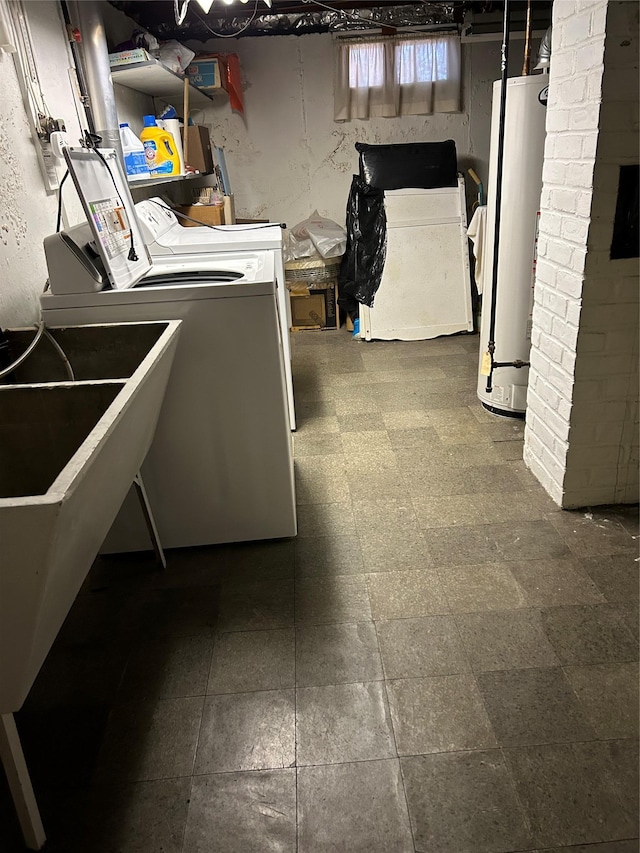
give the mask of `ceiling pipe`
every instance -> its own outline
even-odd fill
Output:
[[[530,73],[530,62],[531,40],[532,23],[531,16],[531,0],[528,0],[527,4],[527,8],[525,32],[525,38],[524,55],[522,72],[522,76],[528,76]]]
[[[71,21],[78,30],[80,35],[77,46],[85,83],[95,134],[100,137],[99,148],[115,148],[123,164],[123,156],[115,98],[111,75],[106,36],[99,3],[94,0],[70,0],[67,4]]]

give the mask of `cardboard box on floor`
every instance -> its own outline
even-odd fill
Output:
[[[337,290],[337,285],[330,283],[321,288],[309,288],[306,283],[296,282],[286,283],[289,291],[291,312],[291,331],[297,331],[315,329],[337,329],[337,312],[336,308]]]

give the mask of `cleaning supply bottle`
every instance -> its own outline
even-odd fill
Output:
[[[131,180],[149,179],[150,174],[145,155],[145,151],[143,143],[133,132],[127,123],[121,123],[119,126],[126,173]]]
[[[144,126],[140,138],[144,146],[146,161],[152,177],[159,177],[176,176],[180,174],[180,163],[173,136],[165,130],[157,126],[155,116],[149,115],[143,117]]]

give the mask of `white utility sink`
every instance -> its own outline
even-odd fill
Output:
[[[11,784],[12,769],[6,756],[15,760],[14,770],[19,776],[21,755],[16,755],[12,714],[20,708],[150,447],[179,336],[180,321],[168,321],[50,329],[74,369],[75,381],[67,380],[63,360],[46,338],[16,373],[0,381],[13,383],[0,386],[0,712],[5,727],[0,726],[0,752]],[[28,845],[38,850],[44,839],[28,836],[20,807],[29,809],[29,803],[18,802],[15,785],[11,787]],[[10,345],[21,351],[33,336],[33,331],[9,332]]]

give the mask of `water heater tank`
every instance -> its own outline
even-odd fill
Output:
[[[494,361],[498,362],[529,361],[537,232],[541,191],[545,135],[546,101],[548,78],[545,74],[507,79],[500,234],[498,256],[495,343]],[[480,336],[480,364],[487,349],[492,298],[491,286],[496,212],[496,179],[501,81],[495,81],[493,91],[487,218],[483,265],[486,271],[484,284]],[[498,414],[515,417],[523,416],[525,409],[529,368],[502,367],[494,369],[491,393],[486,391],[487,377],[479,373],[477,393],[482,405]]]

